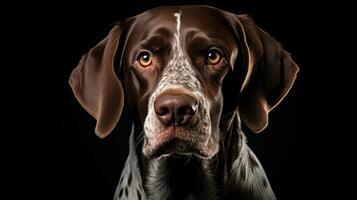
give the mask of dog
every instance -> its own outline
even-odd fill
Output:
[[[106,137],[116,125],[121,115],[125,101],[133,116],[133,122],[129,145],[129,154],[114,195],[114,199],[137,199],[142,200],[171,199],[203,199],[207,200],[222,199],[276,199],[262,166],[247,144],[246,138],[241,127],[241,121],[255,133],[261,132],[268,125],[268,114],[286,95],[295,81],[299,68],[289,55],[273,37],[258,27],[248,15],[238,15],[212,7],[204,6],[169,6],[153,8],[136,16],[116,23],[106,37],[82,57],[78,65],[71,73],[69,82],[75,96],[82,107],[96,119],[95,134],[101,138]]]

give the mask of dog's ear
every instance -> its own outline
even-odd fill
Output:
[[[113,129],[117,123],[121,115],[124,102],[124,94],[122,84],[115,72],[114,65],[115,56],[123,29],[120,25],[116,25],[111,30],[107,37],[100,42],[87,53],[83,55],[77,67],[71,73],[69,82],[75,96],[84,109],[97,120],[95,131],[98,137],[103,138],[107,136]]]
[[[235,23],[237,34],[239,34],[242,52],[241,51],[241,56],[245,56],[243,64],[245,67],[244,74],[238,98],[238,109],[241,117],[245,124],[253,131],[257,133],[261,132],[268,125],[268,114],[285,96],[291,88],[299,69],[290,56],[273,37],[255,25],[254,21],[246,15],[236,15]]]

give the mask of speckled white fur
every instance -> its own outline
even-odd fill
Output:
[[[134,126],[133,124],[130,137],[129,144],[129,154],[119,180],[119,183],[116,189],[114,197],[114,200],[132,200],[136,199],[137,200],[141,199],[142,200],[147,200],[146,195],[143,189],[142,183],[142,179],[139,168],[138,161],[138,157],[135,150],[134,133]],[[130,175],[131,177],[129,182],[129,179]],[[141,198],[139,196],[140,194]]]
[[[274,193],[272,190],[264,170],[259,161],[253,152],[246,143],[245,135],[242,134],[243,137],[242,142],[242,146],[240,150],[238,158],[233,162],[232,167],[231,174],[232,176],[230,177],[236,187],[240,191],[258,191],[252,195],[256,195],[254,199],[275,200],[276,198]],[[253,166],[251,160],[253,159],[257,166]]]

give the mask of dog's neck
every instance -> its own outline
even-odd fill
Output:
[[[218,181],[216,176],[217,167],[215,162],[217,158],[213,158],[210,160],[202,160],[194,156],[190,157],[186,156],[173,155],[165,157],[161,157],[157,159],[153,159],[149,161],[144,173],[143,179],[148,199],[167,199],[171,200],[188,199],[205,199],[210,200],[216,199],[218,192]]]

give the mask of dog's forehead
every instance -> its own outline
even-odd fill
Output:
[[[221,37],[226,38],[232,36],[232,31],[228,28],[231,26],[225,15],[225,11],[210,7],[206,6],[163,6],[165,7],[160,7],[149,10],[137,16],[135,21],[136,21],[132,29],[134,33],[136,33],[137,40],[142,40],[152,35],[159,30],[165,29],[173,35],[177,30],[177,25],[178,21],[174,14],[180,13],[180,31],[182,32],[181,36],[184,36],[185,31],[193,29],[203,32],[209,36],[217,38]],[[222,27],[226,27],[223,30]]]
[[[193,26],[200,26],[207,27],[213,25],[218,25],[226,21],[224,14],[225,11],[220,10],[216,8],[205,6],[163,6],[165,7],[160,7],[149,10],[145,12],[141,15],[139,20],[149,20],[149,21],[153,20],[157,22],[163,22],[161,21],[176,23],[174,15],[176,13],[181,13],[182,25]]]

